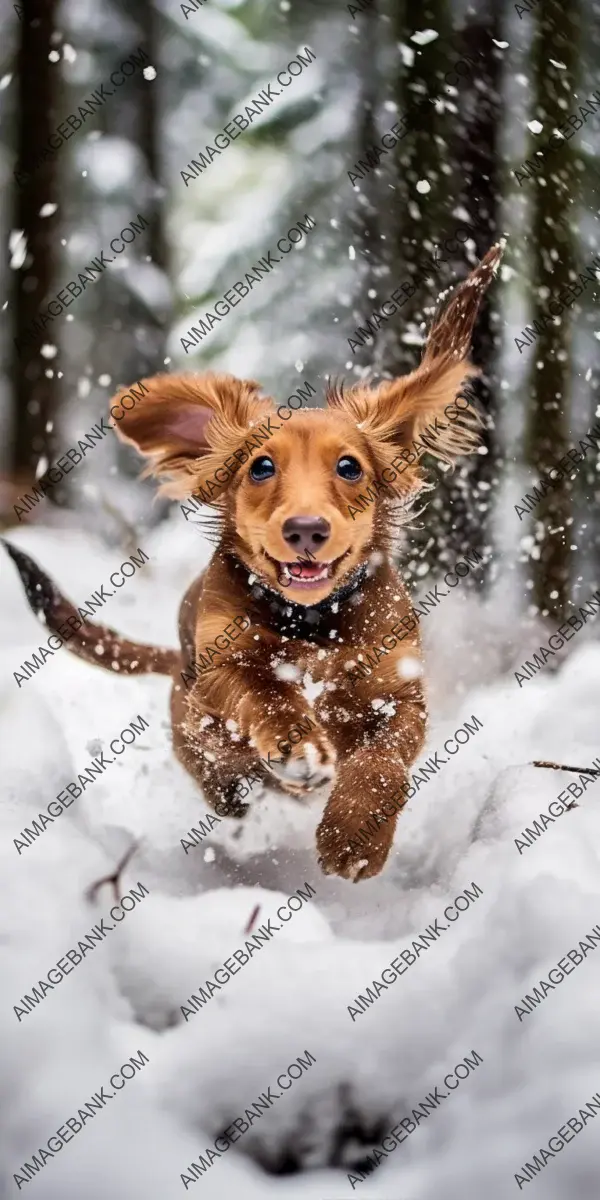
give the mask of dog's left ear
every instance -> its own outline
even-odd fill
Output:
[[[416,462],[426,451],[451,464],[460,456],[472,452],[478,445],[481,420],[475,408],[465,403],[458,409],[452,407],[466,381],[480,372],[468,360],[472,331],[482,297],[494,276],[501,258],[505,242],[500,242],[490,249],[480,263],[453,292],[449,301],[443,303],[435,317],[426,342],[421,365],[409,375],[381,383],[376,389],[358,385],[347,392],[328,396],[329,402],[341,407],[355,419],[373,447],[377,459],[389,465],[394,452],[416,445],[423,448],[415,450]],[[406,472],[402,490],[414,485],[417,473]]]
[[[253,381],[240,380],[231,375],[207,373],[202,375],[160,375],[142,380],[139,397],[136,384],[133,393],[123,389],[112,399],[110,410],[116,432],[121,439],[133,445],[149,462],[143,474],[163,476],[169,480],[160,490],[174,497],[186,496],[192,492],[202,474],[212,474],[248,435],[251,426],[273,411],[271,401],[259,397],[259,385]]]

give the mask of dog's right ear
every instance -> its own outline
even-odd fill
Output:
[[[251,426],[272,411],[271,401],[258,398],[259,385],[253,381],[240,380],[231,375],[207,373],[203,375],[160,375],[140,381],[144,392],[138,399],[124,388],[112,399],[110,409],[115,430],[122,440],[131,444],[149,460],[143,475],[165,476],[170,480],[160,489],[173,497],[186,496],[193,490],[199,474],[211,470],[213,458],[217,467],[243,440]]]
[[[398,496],[416,494],[425,483],[418,464],[426,452],[453,467],[460,456],[473,453],[479,445],[482,420],[477,409],[462,392],[469,379],[481,374],[468,358],[472,333],[480,303],[498,268],[504,247],[503,239],[492,247],[464,281],[442,300],[425,345],[421,364],[408,375],[383,381],[375,388],[358,383],[348,390],[332,388],[327,392],[328,403],[348,414],[368,440],[378,471],[391,466],[394,454],[409,452],[411,456],[403,466],[398,487],[393,489]]]

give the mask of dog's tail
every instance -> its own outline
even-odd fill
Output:
[[[137,643],[121,636],[110,628],[82,618],[77,608],[61,594],[51,579],[31,557],[3,539],[0,539],[19,571],[27,599],[32,610],[45,624],[49,631],[79,657],[92,664],[113,672],[128,675],[154,673],[170,675],[181,664],[179,651]],[[65,628],[71,632],[65,636]]]

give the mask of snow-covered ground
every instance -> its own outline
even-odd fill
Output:
[[[514,1176],[600,1088],[600,1052],[596,1048],[600,952],[593,951],[521,1021],[514,1008],[600,921],[600,780],[520,853],[514,841],[576,776],[526,766],[537,758],[589,767],[600,754],[600,646],[585,631],[572,640],[569,658],[555,675],[547,669],[520,689],[511,673],[497,676],[500,642],[512,640],[515,663],[525,661],[546,638],[521,629],[509,634],[498,603],[455,594],[427,618],[428,670],[439,693],[425,758],[473,714],[484,726],[411,801],[399,822],[394,852],[382,877],[355,885],[319,874],[313,841],[325,794],[306,804],[254,791],[251,812],[243,823],[223,821],[187,855],[180,841],[207,811],[197,788],[172,757],[169,744],[168,681],[160,678],[120,679],[79,662],[63,648],[19,689],[12,674],[46,638],[24,600],[16,570],[0,546],[0,825],[0,976],[3,980],[0,1159],[6,1196],[31,1188],[41,1200],[168,1200],[193,1190],[214,1200],[309,1197],[338,1200],[358,1192],[369,1200],[501,1200],[529,1187],[545,1200],[594,1199],[598,1192],[598,1132],[586,1127],[519,1188]],[[101,620],[138,639],[174,645],[178,600],[210,552],[200,536],[176,513],[142,543],[151,560],[102,610]],[[83,602],[129,554],[100,545],[87,534],[36,528],[14,531],[11,538],[40,561],[70,597]],[[111,872],[133,842],[138,846],[120,879],[120,895],[141,882],[150,893],[20,1021],[13,1008],[116,903],[109,884],[88,898],[89,886]],[[149,723],[143,735],[21,854],[13,843],[55,796],[140,713]],[[250,935],[243,932],[254,916],[253,932],[307,882],[316,890],[313,898],[195,1013],[184,1019],[181,1008]],[[317,1060],[238,1141],[187,1187],[180,1177],[238,1116],[307,1050]],[[20,1185],[13,1179],[77,1110],[140,1050],[150,1061],[66,1144]],[[370,1176],[359,1182],[361,1158],[438,1086],[446,1097]],[[363,1013],[347,1009],[436,918],[446,929]],[[452,1091],[442,1080],[475,1050],[483,1061]],[[481,894],[451,921],[442,912],[475,883]],[[474,662],[466,694],[452,698],[452,659],[465,679],[465,662]]]

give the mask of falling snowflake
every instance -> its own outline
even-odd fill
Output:
[[[8,241],[10,254],[11,254],[10,267],[17,270],[23,265],[26,256],[27,248],[27,240],[23,230],[14,230],[10,232]]]
[[[437,31],[431,29],[427,29],[422,31],[417,31],[411,36],[410,40],[420,46],[426,45],[435,40],[439,35]]]
[[[423,669],[422,664],[418,658],[411,656],[404,656],[397,664],[397,673],[399,677],[404,680],[410,680],[418,678],[422,675]]]

